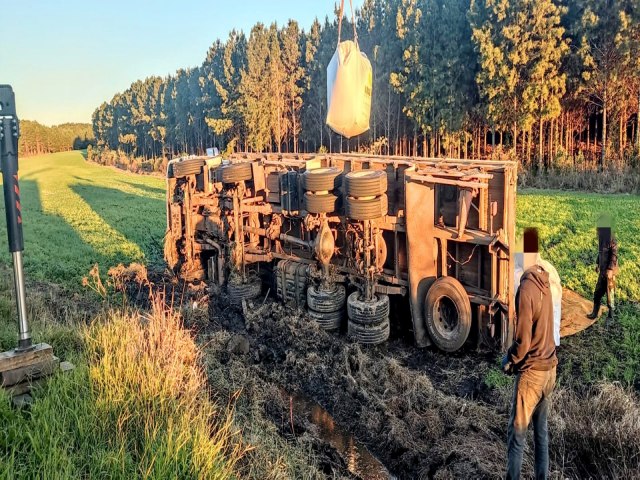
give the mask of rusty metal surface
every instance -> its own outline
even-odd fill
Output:
[[[429,343],[423,320],[423,304],[429,284],[439,276],[454,275],[464,286],[477,313],[476,323],[480,341],[489,339],[494,346],[510,343],[513,314],[513,246],[515,242],[515,203],[517,166],[514,162],[416,158],[357,154],[243,154],[234,154],[220,162],[206,162],[203,173],[167,180],[167,211],[169,247],[178,248],[180,257],[175,270],[182,272],[215,271],[218,282],[223,277],[218,270],[234,271],[242,275],[261,264],[268,264],[274,273],[276,262],[283,259],[311,266],[309,282],[345,281],[350,288],[359,288],[368,299],[374,292],[406,296],[412,310],[413,328],[417,345]],[[357,221],[346,217],[344,209],[347,198],[344,182],[332,193],[339,197],[335,212],[311,214],[304,211],[303,171],[323,167],[338,167],[344,173],[370,169],[386,171],[388,207],[386,215],[370,220]],[[225,164],[251,162],[252,179],[234,184],[222,184],[217,169]],[[333,249],[318,249],[319,238],[327,239],[328,231],[333,237]],[[207,267],[212,256],[216,257],[214,270]],[[454,189],[444,196],[440,189]],[[473,195],[460,195],[471,188]]]

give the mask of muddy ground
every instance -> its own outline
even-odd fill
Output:
[[[318,470],[301,472],[301,477],[358,478],[349,472],[349,459],[328,444],[308,418],[292,410],[287,393],[300,393],[314,400],[358,440],[397,478],[501,478],[506,460],[506,433],[512,382],[497,371],[498,353],[471,349],[448,355],[431,348],[417,349],[395,329],[389,342],[380,346],[363,346],[352,341],[345,332],[329,333],[322,330],[302,311],[267,297],[246,305],[243,311],[230,305],[223,291],[192,285],[185,293],[183,289],[173,302],[185,306],[185,323],[196,332],[206,357],[216,369],[210,377],[224,376],[224,384],[263,395],[261,407],[285,440],[312,450]],[[552,415],[550,421],[552,478],[615,478],[617,470],[608,467],[619,458],[628,462],[623,471],[640,474],[640,441],[623,445],[619,440],[621,433],[640,433],[640,426],[628,416],[640,412],[637,395],[616,387],[614,392],[586,389],[582,392],[564,389],[557,395],[566,407]],[[532,476],[532,436],[530,432],[523,468],[525,478]],[[586,407],[593,408],[595,415],[583,419],[579,416]],[[611,430],[610,438],[602,436],[603,428]],[[397,327],[403,320],[397,317],[391,322]]]
[[[245,370],[244,375],[256,375],[271,392],[274,401],[264,404],[268,414],[286,437],[314,431],[305,418],[294,418],[292,429],[288,402],[277,389],[284,386],[290,393],[300,392],[318,402],[341,425],[347,429],[375,455],[393,475],[399,478],[496,478],[503,470],[508,402],[500,392],[488,390],[483,377],[495,362],[495,354],[466,351],[457,355],[444,355],[432,349],[417,350],[396,332],[389,343],[381,346],[362,346],[350,340],[345,333],[328,333],[322,330],[301,311],[268,298],[248,305],[244,312],[230,306],[224,294],[217,291],[207,298],[196,292],[198,305],[208,301],[208,322],[194,322],[200,338],[207,339],[206,354],[217,356],[218,362],[232,370]],[[333,477],[350,476],[339,456],[319,438],[315,445],[326,475]],[[530,472],[531,461],[527,457],[524,468]]]

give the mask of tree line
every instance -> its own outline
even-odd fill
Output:
[[[27,156],[73,150],[84,149],[91,145],[95,144],[95,139],[93,133],[91,124],[81,123],[67,123],[49,127],[41,124],[35,121],[25,120],[20,120],[19,156]]]
[[[361,150],[387,154],[468,157],[510,156],[530,167],[579,166],[592,168],[623,167],[639,160],[640,144],[640,1],[628,0],[366,0],[355,16],[359,45],[374,67],[371,130],[351,140],[344,139],[326,128],[326,68],[336,48],[338,17],[316,20],[306,32],[292,19],[285,26],[256,24],[248,34],[233,29],[225,41],[215,40],[200,67],[178,70],[174,75],[141,79],[97,108],[91,118],[98,147],[146,158],[203,152],[209,145],[232,150],[294,152]],[[352,26],[347,18],[343,19],[342,40],[350,38]]]

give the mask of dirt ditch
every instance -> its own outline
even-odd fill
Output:
[[[494,478],[503,468],[506,413],[473,398],[482,395],[483,383],[480,374],[466,378],[460,365],[474,363],[466,357],[447,357],[425,352],[415,353],[401,338],[381,347],[365,347],[351,342],[345,336],[325,333],[302,312],[267,299],[264,304],[248,305],[244,314],[228,306],[224,297],[214,296],[209,304],[209,317],[211,321],[204,329],[209,332],[224,331],[231,333],[226,349],[216,349],[223,363],[232,358],[265,381],[285,387],[290,392],[299,392],[319,403],[341,426],[349,431],[379,459],[391,473],[401,478]],[[266,406],[275,422],[282,422],[289,412],[286,404],[281,409],[276,405]]]
[[[298,473],[303,477],[366,478],[348,463],[353,460],[340,446],[333,445],[306,409],[297,409],[291,403],[290,395],[309,398],[318,403],[349,437],[362,444],[396,478],[501,478],[506,460],[506,430],[511,390],[507,381],[504,388],[488,386],[487,378],[496,373],[496,353],[468,351],[448,356],[433,349],[415,349],[408,339],[396,336],[382,346],[366,347],[353,342],[344,333],[334,334],[323,331],[303,312],[267,298],[249,304],[241,311],[229,305],[224,293],[216,290],[208,294],[204,285],[190,287],[187,292],[173,284],[173,305],[184,305],[186,323],[200,339],[205,356],[218,370],[210,373],[215,390],[216,376],[226,376],[224,383],[263,399],[259,407],[287,443],[312,450],[319,471]],[[573,478],[618,476],[616,472],[640,473],[640,447],[637,442],[618,443],[615,438],[640,432],[640,425],[631,420],[629,411],[640,412],[637,395],[613,384],[606,384],[603,388],[586,386],[580,393],[559,385],[550,421],[552,478]],[[523,469],[525,478],[532,475],[532,437],[530,433]],[[612,405],[586,417],[579,416],[595,404]],[[625,461],[624,469],[610,469],[613,459]]]

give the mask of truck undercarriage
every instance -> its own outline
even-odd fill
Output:
[[[445,351],[455,351],[471,341],[494,348],[507,348],[512,336],[516,182],[517,168],[514,162],[386,157],[356,154],[235,154],[229,157],[188,157],[170,161],[167,182],[167,231],[164,255],[170,267],[186,280],[204,279],[226,287],[231,303],[236,305],[260,295],[265,282],[281,300],[306,307],[310,317],[327,330],[340,330],[346,318],[348,333],[361,343],[382,343],[389,337],[392,310],[389,296],[396,296],[410,305],[412,334],[418,347],[433,344]]]

